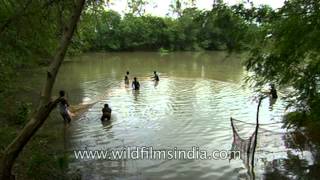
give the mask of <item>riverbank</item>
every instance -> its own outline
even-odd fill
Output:
[[[14,173],[17,179],[62,179],[65,175],[66,170],[68,166],[67,158],[64,157],[64,148],[63,144],[64,140],[63,128],[63,124],[60,118],[55,115],[57,114],[53,113],[52,114],[45,123],[43,127],[37,133],[28,143],[20,155],[14,168]],[[0,129],[0,141],[1,153],[8,144],[15,138],[21,129],[22,125],[13,124],[9,124],[1,123],[3,124]]]
[[[34,137],[30,140],[19,156],[15,165],[13,171],[17,179],[65,179],[68,166],[68,160],[64,155],[65,150],[64,143],[63,123],[61,118],[58,113],[54,111]],[[43,81],[42,75],[45,73],[45,68],[41,66],[35,66],[19,72],[10,82],[10,89],[4,93],[1,100],[2,104],[0,123],[2,124],[0,128],[0,159],[1,159],[3,150],[8,146],[21,130],[26,123],[28,119],[38,102],[40,88]]]

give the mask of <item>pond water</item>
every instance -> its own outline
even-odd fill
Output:
[[[243,57],[235,53],[230,55],[223,52],[179,52],[163,55],[153,52],[133,52],[131,53],[93,53],[87,54],[67,60],[62,66],[57,83],[57,88],[64,88],[68,93],[68,98],[72,104],[81,104],[92,103],[87,109],[76,117],[68,128],[68,149],[72,161],[70,165],[71,169],[79,170],[83,179],[256,179],[267,179],[277,177],[293,179],[308,171],[308,167],[315,163],[311,151],[306,147],[298,149],[294,137],[304,137],[284,128],[283,130],[281,121],[285,111],[286,104],[280,98],[273,104],[268,97],[262,101],[259,119],[261,124],[258,129],[257,136],[253,135],[255,131],[256,113],[257,104],[256,93],[244,84],[243,79],[245,73],[241,63]],[[127,149],[134,150],[138,147],[151,147],[155,150],[191,150],[193,146],[210,154],[214,151],[226,152],[232,150],[237,150],[241,152],[241,159],[230,158],[210,159],[203,160],[194,158],[170,159],[166,158],[156,159],[134,159],[130,158],[116,159],[75,159],[74,150],[104,150]],[[130,70],[130,81],[136,76],[140,82],[141,86],[140,91],[135,91],[125,85],[123,81],[126,70]],[[110,122],[101,123],[101,109],[106,102],[112,109],[112,117]],[[155,69],[158,73],[161,79],[157,85],[151,78]],[[256,136],[257,145],[254,151],[251,145]],[[231,128],[230,117],[237,119],[233,121],[235,129]],[[295,165],[295,170],[291,169],[290,163]]]

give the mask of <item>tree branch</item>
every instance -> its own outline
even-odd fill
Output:
[[[69,24],[61,39],[60,44],[56,52],[53,60],[48,69],[46,82],[41,94],[41,99],[39,104],[37,110],[19,134],[5,150],[4,153],[0,168],[0,180],[5,180],[14,179],[14,177],[11,173],[12,168],[16,159],[24,147],[45,121],[53,109],[60,100],[61,99],[56,99],[55,101],[51,101],[52,88],[53,88],[58,71],[63,61],[68,47],[70,43],[80,17],[82,10],[84,6],[85,0],[78,0],[72,16],[69,22]]]

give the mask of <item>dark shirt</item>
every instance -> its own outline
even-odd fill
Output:
[[[59,110],[63,118],[65,123],[69,123],[71,122],[71,118],[68,111],[67,107],[69,106],[68,102],[63,96],[58,106],[59,108]]]
[[[140,86],[140,83],[137,81],[133,81],[132,84],[133,89],[135,90],[139,90]]]
[[[112,111],[111,108],[107,107],[104,107],[102,110],[103,114],[111,114]]]
[[[106,119],[105,118],[109,120],[111,119],[111,112],[112,112],[111,108],[107,107],[104,107],[102,110],[103,114],[101,118],[102,121]]]
[[[67,100],[63,97],[60,101],[59,106],[60,113],[64,113],[63,114],[67,113],[67,108],[69,105]]]
[[[62,105],[69,106],[69,105],[66,99],[64,98],[62,98],[60,102]]]
[[[272,98],[277,98],[278,97],[277,94],[277,90],[273,88],[270,90],[270,94],[272,95]]]
[[[154,77],[155,81],[159,81],[159,77],[156,73]]]

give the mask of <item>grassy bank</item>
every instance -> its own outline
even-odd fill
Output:
[[[26,180],[30,179],[34,180],[41,179],[52,179],[56,180],[63,179],[70,179],[66,174],[68,166],[68,161],[64,154],[65,150],[64,143],[63,122],[58,112],[53,111],[50,116],[41,128],[29,142],[20,155],[14,167],[14,174],[17,179],[22,179]],[[0,159],[2,158],[4,149],[8,146],[21,130],[27,122],[28,118],[32,113],[39,100],[39,94],[42,80],[40,74],[43,74],[44,67],[33,67],[21,73],[17,73],[17,76],[11,79],[10,84],[10,88],[5,92],[1,93],[0,101],[2,105],[0,113],[0,121],[1,125],[0,130]],[[35,81],[38,83],[31,83],[29,79],[34,79],[31,81]]]
[[[64,147],[63,124],[61,119],[57,115],[57,113],[53,113],[42,128],[40,130],[29,142],[20,155],[16,164],[14,168],[14,173],[17,179],[64,179],[68,163],[66,158],[64,156]],[[0,137],[1,157],[4,149],[16,136],[22,127],[21,125],[9,123],[5,123],[5,125],[0,128]]]

